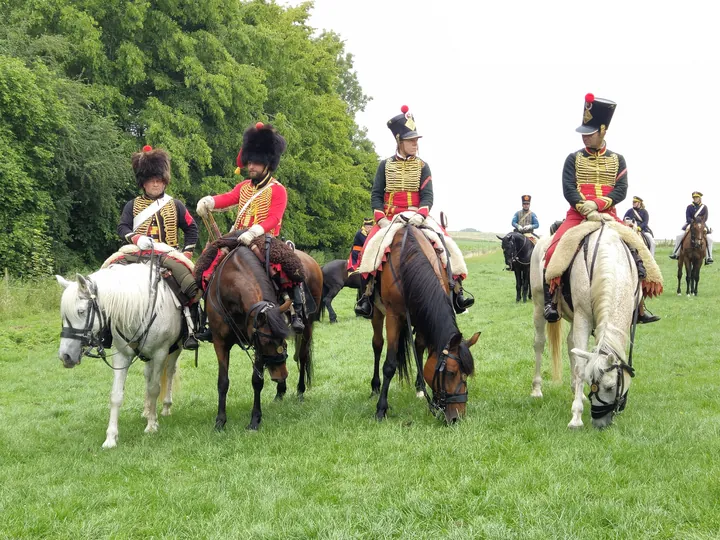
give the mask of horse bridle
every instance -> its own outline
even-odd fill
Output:
[[[82,349],[82,355],[94,358],[104,358],[106,355],[102,341],[101,335],[109,328],[109,321],[99,306],[98,301],[97,286],[88,276],[85,278],[88,288],[89,296],[87,300],[86,318],[83,328],[74,328],[67,317],[63,315],[63,323],[67,322],[67,326],[62,326],[60,336],[64,338],[80,341]],[[93,331],[96,317],[100,323],[100,330],[96,335]],[[98,352],[92,353],[93,348]]]
[[[623,371],[627,371],[631,378],[635,376],[635,371],[632,365],[626,363],[619,358],[607,369],[599,369],[600,377],[606,373],[615,370],[617,375],[615,400],[611,403],[603,400],[598,396],[599,386],[599,382],[592,381],[591,386],[591,390],[587,397],[591,403],[591,418],[596,419],[600,418],[611,412],[614,414],[624,410],[627,402],[627,390],[625,390]],[[595,405],[592,401],[593,396],[602,405]],[[609,350],[604,353],[609,355]],[[602,348],[600,353],[603,353]]]
[[[514,253],[510,261],[510,266],[516,262],[519,264],[526,266],[530,264],[530,260],[526,263],[519,260],[519,255],[523,250],[529,240],[526,236],[519,233],[515,233],[521,236],[523,240],[523,244],[517,250],[514,240],[511,244],[514,250]]]
[[[455,360],[460,364],[460,358],[449,352],[449,342],[438,357],[431,386],[433,393],[432,404],[434,404],[435,408],[444,411],[448,404],[459,403],[466,403],[468,400],[468,388],[466,378],[461,374],[460,379],[453,393],[446,392],[445,387],[445,382],[447,370],[447,359],[451,358]],[[464,392],[459,392],[463,385],[465,386]],[[436,382],[438,390],[435,390]]]

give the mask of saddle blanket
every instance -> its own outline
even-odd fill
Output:
[[[105,268],[113,264],[122,263],[127,255],[140,256],[145,256],[150,257],[153,250],[142,250],[133,244],[129,244],[121,247],[120,249],[105,260],[101,268]],[[161,243],[155,243],[155,250],[156,256],[161,255],[166,259],[171,259],[180,263],[193,273],[194,270],[194,263],[181,252]]]
[[[374,273],[382,268],[387,259],[394,236],[400,230],[407,226],[407,222],[399,216],[411,217],[415,214],[412,210],[395,216],[390,226],[379,230],[366,241],[360,265],[358,271],[364,276]],[[467,267],[461,251],[453,239],[445,234],[444,229],[429,215],[424,222],[425,227],[420,229],[425,235],[439,254],[443,266],[447,268],[448,254],[450,260],[453,276],[461,276],[464,280],[467,275]],[[443,235],[447,252],[444,247],[439,235]]]
[[[602,222],[592,221],[584,221],[584,222],[566,231],[560,240],[551,259],[548,264],[545,275],[547,282],[557,281],[568,268],[584,238],[600,228]],[[614,230],[629,247],[637,250],[645,267],[647,275],[643,282],[643,291],[646,296],[655,296],[661,293],[663,289],[663,278],[659,267],[641,237],[628,227],[621,223],[613,221],[604,224]]]

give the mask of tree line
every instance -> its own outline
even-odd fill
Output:
[[[353,116],[369,102],[358,82],[351,57],[339,36],[332,32],[315,33],[308,23],[312,2],[286,8],[265,0],[0,0],[4,20],[0,31],[0,268],[8,268],[13,275],[32,277],[96,264],[121,245],[115,229],[123,203],[137,194],[130,164],[131,154],[147,144],[170,151],[173,178],[168,192],[187,203],[192,212],[201,196],[228,191],[239,179],[233,172],[244,129],[258,121],[274,124],[289,143],[276,175],[288,189],[288,205],[282,233],[304,249],[346,250],[369,207],[369,191],[379,156]],[[227,230],[235,216],[219,216],[219,224]]]

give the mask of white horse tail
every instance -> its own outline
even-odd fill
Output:
[[[561,362],[561,354],[562,322],[562,318],[558,321],[553,323],[549,323],[546,325],[550,351],[552,368],[552,377],[553,381],[558,382],[562,381]]]

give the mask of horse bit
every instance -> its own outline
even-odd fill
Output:
[[[611,371],[615,370],[617,375],[616,392],[614,402],[610,403],[601,399],[598,394],[599,386],[599,382],[592,382],[591,386],[591,390],[588,396],[591,402],[591,418],[596,419],[600,418],[612,412],[613,414],[624,411],[627,401],[627,393],[624,389],[624,381],[623,372],[626,370],[631,377],[635,377],[635,371],[633,367],[619,359],[614,364],[607,369],[599,369],[600,376]],[[593,396],[603,405],[596,405],[592,403]],[[604,353],[608,354],[609,350]]]

